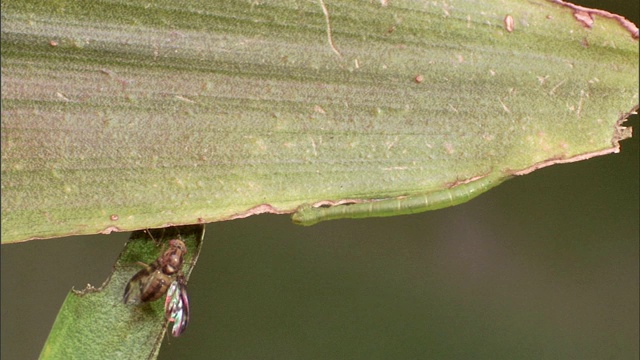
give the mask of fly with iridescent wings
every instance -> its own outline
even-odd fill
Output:
[[[123,302],[128,305],[139,305],[157,300],[166,294],[165,301],[165,318],[174,325],[171,332],[174,337],[180,336],[187,327],[189,320],[189,304],[186,287],[186,280],[182,271],[184,256],[187,252],[184,242],[179,239],[169,240],[169,248],[151,264],[137,263],[143,268],[130,279],[125,288]]]

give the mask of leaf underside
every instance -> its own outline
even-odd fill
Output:
[[[164,298],[154,302],[138,306],[124,304],[122,299],[125,285],[140,268],[135,262],[151,263],[159,256],[169,240],[180,236],[187,246],[183,269],[187,280],[196,262],[201,248],[204,235],[204,224],[133,232],[129,240],[114,267],[114,271],[108,280],[98,289],[88,286],[86,290],[70,292],[60,310],[40,356],[41,359],[89,359],[93,358],[116,359],[145,359],[156,358],[166,331],[167,324],[164,313]]]
[[[572,161],[618,151],[618,141],[631,135],[620,123],[638,104],[638,34],[603,13],[586,13],[549,1],[456,0],[445,3],[405,1],[383,2],[201,2],[175,0],[147,2],[2,2],[2,242],[219,221],[265,212],[292,213],[302,205],[326,201],[382,199],[437,192],[481,176],[506,177],[558,162]]]

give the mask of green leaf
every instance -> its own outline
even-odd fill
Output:
[[[2,2],[2,242],[198,223],[226,220],[264,212],[289,213],[314,205],[429,196],[482,177],[505,178],[559,162],[568,162],[619,151],[618,141],[631,135],[620,123],[638,104],[638,46],[636,26],[608,13],[581,9],[556,1],[456,1],[444,3],[403,1],[373,3],[356,1],[324,2],[203,2],[176,0],[147,2],[41,1]],[[513,30],[504,24],[509,15],[513,20]]]
[[[187,247],[183,269],[187,280],[200,253],[204,233],[204,224],[134,232],[115,265],[111,277],[98,289],[88,286],[84,291],[73,291],[69,293],[58,315],[40,356],[41,359],[88,359],[92,358],[111,359],[144,359],[156,357],[167,328],[164,312],[164,299],[138,306],[126,305],[122,301],[125,285],[140,268],[135,262],[152,263],[160,254],[167,241],[180,236]]]

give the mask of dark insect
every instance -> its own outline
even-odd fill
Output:
[[[186,287],[186,281],[182,272],[184,256],[187,252],[184,242],[178,239],[169,240],[169,248],[151,264],[139,263],[143,268],[132,277],[125,287],[123,302],[129,305],[138,305],[157,300],[166,294],[165,303],[165,317],[173,324],[172,335],[178,337],[186,328],[189,321],[189,305]]]

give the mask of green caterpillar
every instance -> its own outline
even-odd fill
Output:
[[[360,203],[338,205],[326,207],[314,207],[308,204],[303,205],[291,216],[294,223],[307,226],[315,224],[322,221],[345,218],[382,217],[416,213],[443,208],[460,204],[468,201],[485,192],[511,177],[500,174],[487,176],[471,182],[458,185],[451,188],[426,193],[386,199],[372,200]]]

